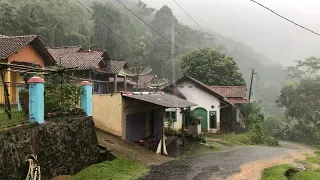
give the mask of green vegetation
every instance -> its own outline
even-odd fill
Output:
[[[251,143],[250,138],[250,134],[248,133],[235,134],[231,133],[233,134],[229,134],[226,136],[226,140],[229,142],[234,143],[239,143],[245,145],[250,145]]]
[[[320,155],[320,151],[315,151],[314,154],[318,155],[319,157]]]
[[[320,165],[320,158],[316,157],[307,157],[305,161],[303,162],[306,162],[308,164],[316,164]]]
[[[189,147],[190,151],[191,152],[187,153],[188,156],[192,156],[208,154],[220,151],[224,149],[225,147],[226,146],[221,143],[217,142],[210,142],[212,141],[208,142],[208,145],[201,144],[199,143],[195,143],[193,144]]]
[[[278,138],[301,142],[314,145],[320,145],[320,95],[319,91],[320,87],[320,58],[311,57],[305,60],[297,61],[297,65],[288,67],[286,70],[289,82],[283,86],[280,93],[281,93],[276,102],[279,107],[284,109],[286,116],[282,119],[270,119],[266,126],[271,133]]]
[[[316,180],[320,179],[320,158],[318,157],[307,157],[306,159],[302,161],[300,160],[296,160],[296,162],[304,165],[308,169],[305,171],[299,171],[291,166],[285,164],[272,167],[264,170],[262,179],[260,180],[280,180],[282,179],[287,180],[287,179],[294,180]],[[316,151],[315,154],[319,154],[319,151]]]
[[[203,49],[199,50],[195,50],[182,57],[181,66],[184,74],[193,77],[207,85],[222,85],[245,86],[246,84],[242,76],[237,65],[232,57],[228,57],[224,54],[220,52],[209,49]],[[223,73],[215,73],[217,72],[225,72]]]
[[[27,117],[26,117],[24,112],[19,112],[15,111],[17,112],[12,112],[12,118],[13,119],[9,120],[7,114],[5,113],[0,113],[0,130],[3,129],[13,127],[18,125],[25,124],[29,122]]]
[[[291,179],[294,180],[319,180],[320,178],[320,172],[308,171],[303,171],[301,172],[295,173],[292,177]]]
[[[147,168],[143,166],[139,163],[133,160],[121,157],[120,157],[118,158],[117,158],[112,161],[107,161],[98,164],[92,165],[85,169],[80,172],[72,177],[71,180],[111,180],[109,179],[116,180],[129,180],[136,179],[144,174],[148,172],[148,168]]]
[[[127,60],[130,65],[138,61],[143,65],[150,65],[159,78],[165,78],[171,81],[182,76],[182,69],[180,65],[184,53],[176,49],[171,53],[171,45],[142,22],[115,0],[106,1],[98,0],[94,1],[80,0],[86,7],[90,9],[99,20],[90,14],[75,0],[57,0],[53,1],[47,0],[0,0],[0,34],[7,35],[19,35],[36,34],[46,46],[50,47],[65,46],[83,46],[84,49],[101,49],[106,50],[110,58],[122,58]],[[221,85],[227,85],[232,81],[225,77],[231,76],[232,78],[240,74],[235,70],[239,68],[243,75],[243,79],[236,79],[242,83],[244,79],[249,81],[248,65],[259,73],[256,78],[260,78],[255,84],[254,99],[257,99],[263,107],[263,111],[272,114],[280,114],[281,110],[274,103],[279,93],[284,77],[283,68],[279,65],[272,65],[272,61],[262,54],[255,51],[250,47],[242,43],[221,35],[208,29],[206,33],[193,29],[179,21],[168,6],[164,6],[158,9],[152,8],[142,1],[138,0],[122,0],[121,2],[124,4],[142,19],[149,24],[165,38],[171,40],[172,28],[188,39],[186,39],[176,33],[174,37],[175,45],[185,52],[189,52],[198,49],[204,49],[209,48],[222,53],[221,56],[227,62],[217,61],[220,64],[214,64],[209,68],[220,72],[218,73],[212,72],[207,74],[215,74],[219,76],[227,72],[227,75],[221,80]],[[105,24],[126,42],[123,42],[108,29]],[[224,65],[228,65],[228,72],[216,68],[218,67],[227,67]],[[208,82],[215,82],[216,77],[212,77],[214,78]],[[237,65],[234,67],[232,57]],[[228,79],[228,81],[222,82],[223,79]],[[130,45],[133,49],[130,48],[126,43]],[[231,57],[224,56],[223,53]],[[205,61],[205,58],[199,61]]]
[[[277,139],[269,136],[264,137],[264,136],[257,135],[251,132],[247,132],[249,133],[233,134],[229,134],[226,138],[226,139],[228,142],[240,145],[262,145],[275,146],[279,146],[279,143]]]
[[[78,85],[74,83],[68,81],[68,78],[64,77],[64,74],[60,73],[58,74],[50,74],[45,76],[45,87],[44,106],[45,116],[48,116],[49,113],[62,114],[77,114],[77,113],[81,114],[83,112],[79,110],[80,101],[80,97],[82,93],[82,88]],[[64,68],[60,66],[52,67],[57,70],[61,70]]]
[[[265,169],[263,172],[263,176],[262,176],[261,180],[287,180],[289,179],[285,176],[285,172],[288,170],[293,168],[293,167],[289,165],[283,164],[284,165],[280,165]]]

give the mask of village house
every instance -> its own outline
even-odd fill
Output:
[[[24,81],[23,77],[21,75],[22,71],[14,69],[14,65],[20,66],[44,68],[44,67],[53,66],[55,63],[54,59],[44,46],[36,35],[18,36],[8,36],[0,35],[0,63],[8,64],[12,65],[5,74],[5,83],[7,83],[8,87],[9,96],[11,104],[18,104],[18,86],[23,85]],[[4,96],[3,81],[0,85],[0,103],[3,104],[4,102]]]
[[[155,150],[163,134],[164,123],[163,119],[164,113],[166,108],[188,108],[197,104],[195,104],[171,95],[158,93],[156,94],[135,95],[131,93],[117,93],[113,94],[93,94],[93,119],[96,127],[106,132],[117,136],[123,140],[139,144],[151,150]]]
[[[189,101],[198,105],[191,107],[191,115],[194,117],[198,117],[200,121],[199,129],[201,129],[201,132],[217,132],[220,130],[228,131],[232,131],[232,124],[235,123],[240,122],[240,114],[239,105],[248,101],[245,98],[245,87],[236,87],[234,88],[225,86],[220,89],[216,86],[207,86],[199,81],[189,76],[185,76],[163,89],[164,92],[169,93],[178,97]],[[190,120],[184,119],[181,115],[180,109],[171,108],[166,110],[164,117],[166,121],[166,126],[170,120],[174,129],[178,130],[182,128],[187,128],[192,126],[195,124],[190,124]],[[234,92],[241,91],[238,93]]]
[[[249,103],[249,101],[246,96],[247,92],[246,91],[246,87],[244,86],[208,86],[208,88],[222,95],[227,98],[228,101],[234,105],[221,110],[221,119],[220,130],[225,131],[229,131],[231,126],[231,131],[235,131],[237,127],[244,127],[245,125],[244,120],[242,117],[240,109],[243,104]],[[225,114],[229,114],[231,111],[233,115],[232,118],[227,119]]]
[[[155,78],[155,75],[151,74],[145,74],[147,75],[142,75],[137,77],[136,80],[137,78],[136,82],[137,82],[135,86],[134,87],[134,91],[141,92],[147,91],[151,91],[153,90],[150,86],[152,82]]]
[[[128,69],[128,65],[125,60],[118,60],[110,59],[106,51],[98,50],[83,50],[81,46],[65,46],[63,47],[59,47],[47,48],[48,50],[54,58],[57,64],[69,69],[68,73],[74,77],[78,78],[79,82],[83,80],[91,80],[94,84],[94,93],[109,93],[128,90],[127,89],[131,90],[133,88],[134,82],[130,81],[126,81],[126,75],[124,72],[125,69]]]

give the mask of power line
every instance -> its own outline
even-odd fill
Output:
[[[185,52],[179,48],[179,47],[175,45],[169,40],[162,35],[151,26],[142,19],[137,15],[130,9],[119,0],[117,0],[119,3],[129,11],[141,21],[155,32],[165,40],[168,42],[180,51],[184,53],[187,53]]]
[[[266,9],[276,15],[287,21],[288,21],[293,24],[310,32],[316,35],[320,36],[320,34],[314,31],[299,24],[279,14],[273,10],[256,1],[254,0],[249,0],[254,3],[255,3],[260,6]]]
[[[190,14],[186,12],[179,3],[175,0],[173,0],[176,5],[191,19],[204,33],[209,35],[209,33],[207,33],[194,19],[190,16],[192,15],[188,15]],[[209,37],[209,39],[215,40],[213,38]]]
[[[183,7],[182,9],[182,6],[175,0],[173,0],[176,5],[192,20],[205,34],[209,35],[210,34],[204,30],[199,24],[199,23],[196,22],[191,16],[187,11],[186,13],[186,9],[185,11]],[[214,38],[212,38],[210,36],[207,38],[211,40],[215,43],[216,43]],[[222,52],[229,56],[231,56],[226,50],[224,53],[222,49]],[[218,47],[223,49],[222,45],[218,44],[216,45],[220,46]]]
[[[138,52],[134,47],[133,47],[127,42],[117,34],[109,27],[99,18],[91,11],[84,5],[78,0],[76,1],[85,9],[95,18],[108,29],[116,36],[124,43],[134,51],[136,51],[133,53]],[[143,54],[139,53],[139,54],[145,58],[145,56]]]

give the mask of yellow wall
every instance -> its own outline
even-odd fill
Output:
[[[16,53],[12,55],[8,58],[8,63],[10,63],[14,61],[22,62],[26,62],[31,63],[38,64],[42,67],[44,67],[44,62],[42,58],[37,52],[31,45],[26,45],[26,46],[22,48]]]
[[[96,127],[117,136],[122,136],[122,132],[123,126],[122,128],[123,115],[122,98],[121,94],[94,94],[93,97],[93,119]]]
[[[147,117],[145,123],[146,130],[150,132],[150,111],[159,109],[164,111],[164,108],[153,104],[141,101],[128,98],[123,98],[120,93],[115,94],[93,94],[93,120],[96,127],[104,131],[120,137],[125,140],[126,138],[126,115],[128,115],[143,112],[147,112]]]
[[[42,58],[38,53],[32,46],[28,44],[24,47],[19,50],[19,51],[12,55],[8,58],[8,62],[9,64],[14,61],[32,63],[40,65],[42,67],[44,67],[44,62]],[[10,100],[11,104],[17,104],[18,100],[18,85],[20,85],[15,83],[23,83],[23,79],[22,78],[19,74],[19,72],[12,72],[8,71],[5,76],[5,82],[9,82],[12,84],[8,84],[8,89],[10,97]],[[4,104],[4,98],[5,100],[3,85],[0,85],[0,104]]]

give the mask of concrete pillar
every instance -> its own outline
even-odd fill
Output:
[[[114,78],[114,93],[118,92],[117,91],[117,75],[115,75]]]
[[[88,81],[83,81],[79,84],[81,85],[83,89],[83,93],[82,93],[80,102],[81,108],[86,114],[88,116],[92,116],[92,83],[91,83]]]
[[[28,80],[29,86],[29,121],[33,122],[44,123],[44,82],[45,82],[43,78],[35,76],[36,77],[33,77]]]
[[[22,109],[20,101],[20,93],[23,88],[23,85],[19,85],[18,88],[18,111],[22,111]]]
[[[127,78],[128,77],[124,76],[124,91],[127,92]]]

